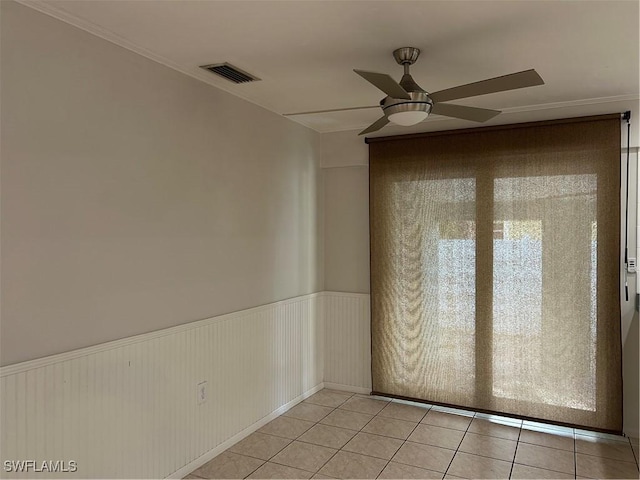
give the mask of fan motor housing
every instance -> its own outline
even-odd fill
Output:
[[[413,92],[408,92],[411,97],[411,100],[397,99],[387,96],[381,102],[381,106],[384,113],[388,118],[391,114],[409,111],[420,111],[429,114],[433,106],[433,102],[425,91],[415,91]]]

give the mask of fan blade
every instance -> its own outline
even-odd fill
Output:
[[[359,135],[361,135],[377,131],[384,127],[389,121],[386,116],[383,116],[364,130],[359,133]]]
[[[501,113],[500,111],[452,104],[440,103],[435,103],[432,108],[431,113],[451,117],[479,122],[484,122],[496,116]]]
[[[378,105],[370,106],[352,107],[333,109],[313,111],[297,112],[293,113],[283,114],[283,116],[289,116],[304,115],[315,114],[328,113],[345,111],[356,110],[368,109],[375,108],[380,108],[379,104]]]
[[[393,78],[386,74],[364,71],[355,69],[353,71],[375,86],[389,96],[393,98],[411,100],[411,96]]]
[[[533,86],[545,84],[543,80],[534,69],[511,74],[468,84],[451,88],[430,94],[429,95],[435,103],[470,97]]]

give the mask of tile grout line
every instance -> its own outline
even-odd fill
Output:
[[[260,460],[263,460],[268,463],[272,458],[278,454],[292,443],[295,441],[287,438],[287,440],[291,440],[290,442],[275,453],[266,460],[264,460],[265,459],[259,457],[255,457],[249,454],[233,452],[234,451],[231,451],[232,446],[230,449],[225,450],[225,452],[227,451],[230,453],[234,453],[237,455],[241,455]],[[261,433],[261,435],[271,436],[280,439],[286,437],[281,437],[274,435]]]
[[[259,466],[254,470],[244,477],[246,479],[269,462],[273,458],[290,445],[296,440],[291,440],[292,441],[290,442],[275,453],[272,455]],[[255,458],[259,460],[263,460],[264,459],[256,457],[252,457],[249,455],[244,455],[251,458]],[[278,438],[286,438],[284,437],[280,437],[275,435],[270,435],[272,436]],[[228,449],[224,451],[228,451],[231,453],[236,453],[234,452],[230,452],[231,447]],[[269,435],[271,434],[264,434],[263,432],[263,435]],[[287,438],[287,440],[290,440],[290,439]],[[241,455],[243,454],[239,454],[237,455]]]
[[[320,472],[338,453],[342,451],[343,447],[351,440],[349,440],[340,448],[336,450],[336,452],[325,462],[322,465],[312,476],[312,477],[320,473]],[[350,399],[354,397],[354,395],[353,395],[336,407],[334,409],[331,413],[332,413],[345,403]],[[320,424],[318,421],[314,426]],[[351,438],[355,438],[355,435],[352,437]],[[325,418],[327,417],[323,417],[323,419]],[[337,427],[335,428],[339,428],[341,427]]]
[[[320,473],[321,470],[342,450],[342,446],[341,448],[337,449],[335,453],[328,458],[327,461],[323,463],[317,471],[313,473],[313,474],[310,478]],[[319,422],[332,413],[339,409],[338,408],[355,396],[353,394],[350,396],[340,404],[333,408],[333,410],[319,421],[314,424],[314,426],[319,425],[323,425]],[[312,425],[307,431],[314,427]],[[301,437],[304,433],[300,435]],[[338,428],[340,427],[335,427]]]
[[[295,420],[311,423],[310,427],[294,438],[286,437],[275,434],[256,431],[256,433],[276,438],[286,439],[290,442],[278,450],[266,460],[241,453],[231,452],[231,447],[225,450],[240,456],[263,461],[260,465],[248,474],[246,479],[268,463],[298,470],[314,475],[318,474],[339,452],[351,453],[374,459],[387,461],[375,478],[379,478],[401,448],[408,443],[409,439],[420,425],[431,425],[421,423],[431,411],[435,411],[451,415],[471,418],[455,450],[448,448],[454,452],[453,456],[441,478],[446,476],[456,456],[459,452],[466,435],[470,433],[470,428],[474,420],[484,418],[478,416],[478,412],[471,411],[472,415],[446,411],[434,410],[433,405],[429,405],[426,411],[404,439],[386,434],[382,434],[375,432],[367,432],[363,430],[377,418],[387,421],[395,421],[413,423],[413,421],[402,418],[387,417],[380,414],[389,406],[395,403],[393,401],[375,398],[369,399],[386,403],[376,414],[342,408],[345,404],[354,398],[366,399],[368,397],[354,394],[348,395],[344,392],[335,392],[347,398],[336,406],[331,406],[304,400],[308,405],[317,407],[330,408],[330,411],[317,420],[312,420],[290,416],[284,412],[281,416]],[[295,442],[328,448],[334,448],[299,439],[309,431],[319,425],[325,427],[342,429],[355,434],[339,448],[314,472],[295,466],[288,465],[273,461],[276,456]],[[401,441],[399,445],[391,455],[389,459],[378,457],[373,455],[345,450],[344,447],[360,433]],[[324,419],[338,410],[347,413],[370,415],[372,416],[357,430],[340,426],[321,423]],[[589,457],[605,459],[634,464],[638,470],[639,460],[629,437],[620,443],[629,445],[632,451],[633,462],[626,461],[601,455],[583,454]],[[528,445],[530,443],[522,441],[522,433],[525,423],[521,421],[518,430],[516,445],[511,463],[509,478],[513,475],[515,464],[515,459],[521,443]],[[573,479],[577,478],[577,433],[575,428],[571,428],[573,440],[574,466]],[[568,451],[564,449],[531,443],[532,446],[548,448],[553,450]],[[565,473],[549,469],[546,465],[542,467],[534,465],[528,466],[558,473]],[[499,439],[503,438],[489,434],[477,433],[476,435]],[[480,457],[495,460],[501,460],[494,457],[471,453]],[[552,431],[542,431],[541,434],[558,435]],[[461,431],[457,429],[436,425],[432,425],[435,427]],[[422,468],[416,465],[399,463],[413,467]],[[192,473],[188,474],[198,478],[203,478]],[[424,445],[432,445],[428,443],[415,442]],[[515,427],[515,425],[503,424],[508,427]],[[597,435],[593,435],[594,439],[601,439]],[[503,440],[511,440],[507,438]]]
[[[553,468],[548,468],[546,465],[543,467],[536,465],[532,465],[524,463],[519,463],[517,464],[529,467],[548,471],[556,473],[561,473],[567,475],[569,473],[556,470],[551,469]],[[517,455],[517,449],[521,442],[527,445],[532,445],[532,446],[567,452],[569,452],[569,450],[543,445],[534,444],[518,440],[516,451]],[[576,468],[575,461],[575,431],[574,433],[574,475],[573,473],[574,479],[577,478]],[[557,435],[550,432],[538,432],[541,433],[547,433],[553,435]],[[523,421],[523,426],[520,431],[520,435],[525,426]],[[514,466],[515,464],[515,454],[514,456]],[[531,430],[535,432],[535,430]]]
[[[378,476],[382,474],[382,472],[391,461],[399,449],[408,441],[408,437],[404,440],[397,437],[394,437],[377,433],[369,433],[364,431],[364,428],[372,422],[376,417],[393,420],[405,421],[409,423],[414,423],[414,422],[402,419],[392,417],[388,417],[380,416],[380,413],[389,405],[393,403],[392,401],[386,401],[387,405],[381,409],[378,413],[374,414],[370,420],[364,424],[362,428],[357,433],[362,433],[370,435],[374,435],[390,439],[397,440],[401,440],[402,443],[387,462],[383,468]],[[344,445],[339,451],[344,451],[349,453],[353,453],[375,459],[382,460],[386,460],[386,459],[362,453],[352,452],[344,449]],[[413,429],[409,436],[413,433],[418,426],[422,424],[421,421],[432,409],[432,404],[427,408],[427,412],[423,416],[420,421],[416,422],[416,425]],[[405,465],[413,467],[422,468],[414,465],[397,462]],[[357,411],[350,411],[354,413],[366,414],[365,412]],[[341,409],[345,411],[349,411],[351,410]],[[448,412],[442,412],[446,413],[452,414]]]
[[[446,476],[459,450],[460,446],[464,440],[465,437],[474,419],[476,418],[477,412],[474,412],[472,416],[471,415],[471,420],[467,426],[466,430],[465,430],[461,440],[456,448],[455,452],[444,473],[443,478]]]
[[[268,463],[268,459],[267,461],[263,461],[263,463],[261,464],[247,475],[243,478],[245,479],[247,478],[254,473],[260,468]],[[254,457],[249,457],[252,458]]]
[[[310,472],[307,470],[296,467],[292,467],[288,465],[285,465],[275,462],[270,461],[283,450],[296,441],[307,432],[317,425],[323,425],[318,423],[336,410],[353,396],[353,393],[342,403],[335,407],[330,407],[327,405],[318,404],[310,402],[306,402],[310,405],[320,406],[333,409],[318,421],[312,423],[314,424],[294,439],[290,439],[286,437],[282,437],[275,435],[271,435],[280,438],[286,438],[292,441],[273,455],[261,465],[247,476],[245,479],[247,478],[260,468],[268,463],[271,463],[291,468],[295,468],[312,474],[310,478],[318,473],[341,449],[337,449],[335,453],[315,472]],[[303,419],[297,419],[297,418],[288,416],[290,418],[297,420],[310,421]],[[316,445],[308,442],[299,442],[311,445]],[[300,404],[305,402],[308,398],[299,403]],[[279,416],[286,416],[288,415],[283,414]],[[269,433],[264,435],[270,435]]]
[[[276,465],[294,469],[303,471],[304,472],[311,473],[311,477],[312,476],[319,472],[317,471],[311,471],[298,467],[292,467],[292,466],[277,462],[269,460],[259,467],[260,468],[269,463]],[[251,473],[255,473],[255,471]],[[248,475],[247,477],[244,478],[248,478]]]
[[[407,443],[408,439],[418,427],[421,423],[421,422],[431,409],[430,406],[425,413],[417,423],[416,425],[409,434],[406,439],[404,439],[399,447],[395,451],[380,472],[376,477],[377,480],[401,448]],[[391,404],[391,402],[388,403]]]
[[[511,463],[511,467],[509,475],[510,480],[511,479],[513,472],[513,471],[515,464],[515,460],[520,442],[520,439],[522,431],[522,422],[521,422],[518,433],[518,437],[516,440],[516,447],[514,451],[514,454],[513,459]]]
[[[386,405],[368,421],[359,431],[359,433],[366,433],[368,432],[363,432],[363,429],[377,417],[380,412],[390,404],[391,404],[391,401],[389,400]],[[390,460],[389,459],[383,468],[382,468],[380,472],[376,477],[376,479],[378,478],[381,473],[383,472]],[[341,451],[349,442],[348,442],[339,450]],[[385,435],[385,438],[389,438],[391,437],[386,437]],[[356,412],[359,413],[363,413],[361,412]],[[397,453],[397,449],[396,452],[393,454]],[[376,457],[371,457],[374,458],[378,458]],[[352,437],[355,438],[355,437],[356,436]],[[390,457],[393,458],[393,457],[394,456]]]
[[[627,437],[629,443],[632,450],[632,451],[637,468],[640,470],[640,465],[639,456],[632,442],[631,437]]]

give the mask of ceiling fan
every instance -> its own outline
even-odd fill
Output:
[[[354,69],[355,72],[387,95],[379,103],[385,115],[358,134],[361,135],[378,131],[390,122],[404,126],[414,125],[426,119],[430,113],[478,122],[484,122],[498,115],[501,111],[444,103],[448,101],[544,84],[543,80],[534,69],[492,78],[431,93],[426,92],[415,82],[409,72],[410,66],[416,62],[420,54],[420,49],[413,47],[405,47],[394,50],[393,55],[397,63],[404,67],[404,74],[400,82],[396,82],[390,75]],[[289,115],[297,115],[351,110],[377,107],[378,106],[348,108],[298,113]]]

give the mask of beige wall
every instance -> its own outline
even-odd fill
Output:
[[[325,191],[324,209],[325,213],[325,284],[328,291],[363,293],[369,293],[369,251],[368,168],[360,166],[326,169],[324,173]]]
[[[628,274],[629,302],[624,300],[624,290],[621,295],[622,317],[623,380],[624,423],[625,427],[625,432],[636,437],[640,437],[640,397],[639,393],[640,367],[640,354],[639,343],[640,337],[638,307],[640,295],[636,295],[637,274]],[[638,211],[638,148],[630,156],[630,166],[629,177],[630,181],[629,196],[629,257],[636,257],[636,244],[637,230],[633,224],[640,224],[640,219],[636,222]],[[623,165],[622,172],[624,185],[626,172],[626,155],[623,154]],[[621,223],[621,228],[624,229],[624,217]],[[637,126],[638,122],[637,116],[635,120],[631,118]]]
[[[322,153],[322,164],[324,173],[325,252],[325,288],[329,291],[369,293],[369,245],[368,148],[362,137],[358,137],[355,131],[323,134]]]
[[[1,1],[1,55],[1,206],[2,210],[1,365],[6,365],[322,290],[323,282],[320,135],[295,123],[17,3]]]

